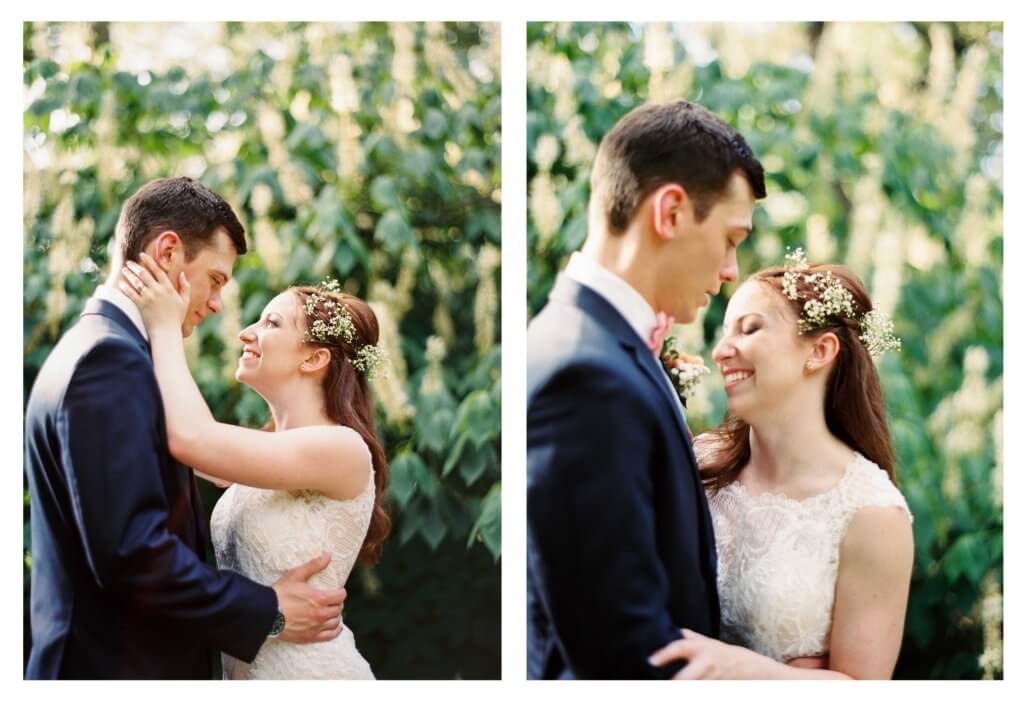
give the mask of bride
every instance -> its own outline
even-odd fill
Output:
[[[151,258],[142,253],[142,265],[128,262],[119,282],[120,289],[138,305],[150,336],[154,366],[165,410],[170,452],[206,479],[229,487],[218,501],[210,522],[217,565],[269,585],[281,574],[326,552],[331,554],[329,565],[309,580],[313,585],[342,588],[355,562],[376,562],[391,524],[380,502],[388,480],[388,464],[374,427],[374,409],[366,378],[380,359],[377,320],[366,302],[337,291],[337,284],[288,289],[269,302],[259,320],[238,334],[244,347],[235,377],[258,392],[269,404],[273,431],[262,431],[216,422],[188,370],[180,328],[190,299],[190,286],[183,274],[179,280],[180,292]],[[346,625],[339,634],[310,645],[296,645],[271,636],[251,664],[222,655],[225,678],[282,678],[373,679],[370,666],[357,650],[352,632]]]
[[[786,267],[757,272],[740,287],[727,305],[723,337],[712,353],[725,379],[729,415],[721,427],[697,437],[695,449],[709,498],[718,550],[718,584],[722,605],[722,642],[684,629],[684,637],[655,652],[650,663],[659,667],[675,659],[688,661],[675,678],[818,679],[891,678],[900,647],[913,559],[912,518],[894,478],[894,459],[877,370],[871,356],[900,346],[889,321],[873,309],[862,283],[842,265],[808,265],[798,248]]]

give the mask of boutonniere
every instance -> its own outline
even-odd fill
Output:
[[[702,357],[689,355],[681,351],[676,338],[670,336],[664,340],[660,357],[661,362],[673,385],[680,398],[684,400],[693,395],[703,376],[711,373],[705,365]]]

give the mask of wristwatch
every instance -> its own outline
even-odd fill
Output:
[[[283,612],[279,609],[278,609],[271,629],[268,635],[269,639],[277,638],[283,631],[286,624],[286,620]]]

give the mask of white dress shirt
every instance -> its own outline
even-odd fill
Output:
[[[657,315],[645,298],[624,280],[602,266],[591,258],[578,251],[572,254],[564,272],[567,277],[592,290],[608,302],[627,322],[646,344],[657,323]],[[685,421],[685,412],[681,401],[662,365],[662,374],[669,386],[677,406]],[[660,357],[657,362],[661,367]]]
[[[126,314],[148,343],[149,339],[142,315],[135,303],[131,299],[115,286],[111,286],[104,283],[97,286],[92,297],[109,302]]]

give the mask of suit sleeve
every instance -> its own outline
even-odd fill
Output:
[[[63,458],[75,519],[90,570],[97,586],[159,620],[194,634],[197,640],[245,661],[251,661],[265,640],[276,613],[277,599],[274,590],[233,573],[209,568],[192,549],[167,530],[168,505],[159,462],[160,429],[159,392],[146,358],[138,350],[123,344],[106,343],[95,348],[81,360],[68,387],[58,420],[64,453]]]
[[[532,548],[531,573],[570,666],[578,678],[668,678],[682,667],[679,663],[656,669],[645,661],[657,649],[682,636],[668,615],[668,578],[657,550],[651,472],[656,432],[652,411],[640,395],[604,368],[573,367],[558,374],[534,395],[528,411],[528,535]]]

